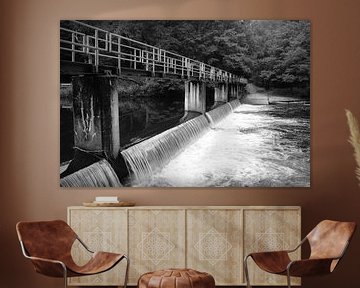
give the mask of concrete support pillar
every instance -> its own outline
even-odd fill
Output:
[[[197,81],[186,81],[185,84],[185,114],[197,114],[199,115],[205,113],[206,105],[206,87],[205,82]]]
[[[245,95],[245,90],[246,84],[240,83],[241,84],[237,84],[237,98],[240,99]]]
[[[229,85],[226,83],[220,83],[215,87],[214,96],[214,102],[217,103],[222,102],[224,103],[228,102],[229,90]]]
[[[237,99],[237,85],[235,84],[229,84],[229,99]]]
[[[185,115],[181,118],[180,122],[185,122],[189,120],[206,112],[206,86],[205,82],[199,81],[185,81]]]
[[[239,85],[237,84],[233,84],[234,88],[234,93],[233,97],[234,99],[238,99],[240,98],[240,94]]]
[[[74,124],[74,140],[75,146],[86,151],[97,152],[104,151],[110,157],[116,158],[120,150],[120,137],[119,114],[119,103],[117,90],[118,78],[111,76],[91,75],[89,76],[83,76],[73,77],[73,102]]]

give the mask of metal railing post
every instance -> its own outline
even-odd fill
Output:
[[[191,75],[191,64],[189,59],[187,59],[187,75],[189,79]]]
[[[83,44],[82,48],[82,52],[85,53],[85,37],[83,34],[82,39],[82,44]]]
[[[168,73],[167,72],[167,67],[166,69],[167,65],[167,58],[165,50],[164,52],[164,59],[163,63],[164,67],[164,74]]]
[[[98,42],[98,31],[96,28],[95,33],[95,72],[98,73],[99,71],[99,51],[98,47],[99,49]]]
[[[88,35],[86,37],[86,52],[85,52],[88,58],[88,63],[91,64],[92,64],[92,58],[90,52],[90,47],[89,49],[90,43],[90,39]]]
[[[152,57],[153,61],[152,66],[153,64],[152,71],[152,75],[155,76],[155,50],[153,47],[152,53],[153,53]]]
[[[145,51],[146,59],[146,71],[150,70],[149,69],[149,58],[148,51]]]
[[[167,59],[166,63],[167,61],[167,73],[169,73],[170,65],[170,58],[168,55]]]
[[[72,49],[72,54],[71,52],[72,58],[72,62],[75,62],[75,34],[73,31],[72,35],[71,40],[72,38],[71,42],[72,40],[72,47],[71,45]]]
[[[181,77],[184,78],[184,68],[185,64],[184,57],[180,58],[182,59],[181,70]]]
[[[121,72],[121,37],[118,37],[118,73],[120,76]]]
[[[109,32],[106,32],[105,37],[105,49],[104,47],[105,51],[109,51]]]

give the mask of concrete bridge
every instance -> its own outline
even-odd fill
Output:
[[[60,74],[61,80],[72,79],[73,89],[73,101],[75,146],[86,151],[105,152],[108,156],[116,158],[120,150],[119,100],[117,90],[120,85],[126,85],[125,77],[149,77],[183,79],[185,84],[185,113],[182,122],[205,113],[206,101],[206,86],[209,82],[214,84],[214,105],[221,105],[232,99],[239,99],[247,82],[246,79],[218,68],[199,61],[104,30],[79,21],[61,21],[60,28]]]

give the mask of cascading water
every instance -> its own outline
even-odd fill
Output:
[[[188,146],[183,152],[173,159],[160,171],[153,175],[151,185],[155,187],[295,187],[310,187],[310,107],[302,104],[284,105],[249,105],[245,104],[238,107],[222,121],[193,144]]]
[[[125,160],[131,173],[132,186],[141,185],[147,185],[146,180],[150,178],[155,172],[159,170],[178,154],[190,143],[196,140],[205,132],[209,130],[209,123],[205,116],[201,115],[186,122],[157,135],[131,147],[121,152],[121,153]]]
[[[225,117],[233,111],[233,109],[230,103],[228,102],[223,105],[216,108],[206,113],[205,114],[207,118],[208,118],[211,125],[211,127],[213,127]]]
[[[231,100],[233,101],[228,102],[232,108],[232,112],[233,111],[242,104],[240,102],[237,98],[236,100]]]
[[[65,177],[60,180],[60,186],[63,187],[120,187],[122,186],[115,172],[109,163],[105,159],[95,163],[87,167]]]

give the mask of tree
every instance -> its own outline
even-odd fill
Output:
[[[250,27],[253,43],[253,58],[255,63],[253,67],[253,78],[256,83],[266,87],[273,86],[309,86],[310,76],[310,23],[307,21],[254,21]]]

